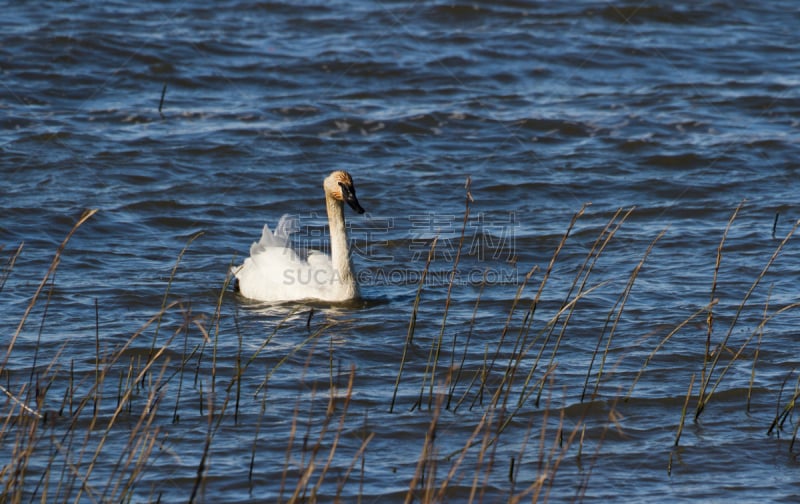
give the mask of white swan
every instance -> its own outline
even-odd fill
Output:
[[[270,302],[280,302],[313,299],[335,302],[346,301],[358,297],[358,288],[351,263],[345,224],[343,204],[345,202],[360,215],[365,212],[358,202],[351,175],[345,171],[333,171],[323,182],[330,232],[330,257],[320,251],[314,250],[303,251],[293,249],[289,240],[290,233],[296,230],[296,220],[287,215],[281,217],[274,235],[266,224],[260,240],[252,244],[249,257],[240,266],[233,268],[235,284],[242,295],[251,299]]]

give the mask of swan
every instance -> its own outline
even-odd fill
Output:
[[[358,215],[365,212],[358,202],[351,175],[347,171],[336,170],[324,179],[323,185],[330,232],[330,257],[318,250],[294,250],[288,236],[297,229],[297,220],[289,215],[282,216],[274,233],[265,224],[260,240],[251,245],[249,257],[239,266],[232,269],[235,280],[234,285],[243,297],[266,302],[281,302],[305,300],[318,300],[334,302],[347,301],[358,297],[358,289],[351,262],[345,224],[343,203],[347,203]]]

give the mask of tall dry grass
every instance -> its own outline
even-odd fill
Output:
[[[408,472],[395,475],[406,484],[405,502],[481,501],[502,498],[511,502],[549,500],[565,462],[585,467],[573,500],[583,500],[609,431],[625,431],[618,404],[634,397],[637,386],[676,334],[706,316],[705,350],[689,383],[681,411],[676,411],[674,447],[678,447],[687,418],[697,419],[709,407],[733,366],[745,358],[755,339],[750,388],[755,377],[758,352],[769,322],[794,310],[800,303],[764,309],[762,319],[736,347],[731,348],[733,331],[742,329],[739,315],[800,224],[782,239],[740,302],[722,338],[715,329],[718,273],[724,260],[726,235],[743,207],[735,209],[709,267],[715,269],[709,300],[659,337],[636,374],[616,395],[603,395],[601,386],[615,376],[620,325],[643,267],[665,233],[657,234],[641,253],[604,318],[596,321],[597,341],[585,357],[587,362],[581,390],[558,378],[574,318],[592,295],[616,285],[593,274],[634,209],[618,209],[597,233],[556,308],[543,309],[542,301],[575,227],[587,210],[586,205],[572,216],[544,271],[533,265],[508,295],[508,314],[493,327],[476,326],[485,285],[477,286],[470,322],[456,330],[448,316],[453,301],[454,277],[461,257],[467,220],[474,201],[468,179],[465,189],[464,223],[435,334],[418,335],[421,301],[430,295],[425,280],[437,243],[434,238],[412,306],[393,389],[386,391],[386,414],[414,411],[426,427],[418,432],[420,449]],[[163,489],[157,475],[159,466],[193,462],[191,482],[180,483],[186,501],[201,501],[215,492],[214,449],[240,450],[247,463],[250,491],[254,493],[266,456],[259,448],[265,427],[275,416],[269,392],[277,372],[306,355],[301,381],[311,372],[312,359],[324,346],[324,336],[340,322],[314,319],[314,311],[300,305],[288,310],[254,349],[244,344],[237,310],[227,313],[228,278],[222,278],[213,313],[196,313],[190,303],[169,294],[185,252],[200,235],[193,236],[178,255],[159,309],[137,329],[114,347],[104,341],[99,326],[99,304],[94,303],[95,357],[91,368],[76,370],[66,341],[46,363],[35,354],[30,370],[14,366],[18,340],[38,305],[45,319],[55,274],[70,239],[96,211],[89,211],[79,217],[60,245],[13,333],[3,336],[5,353],[0,364],[0,390],[5,398],[0,415],[0,444],[4,460],[0,469],[0,502],[127,502],[161,500]],[[330,349],[324,395],[310,379],[311,392],[298,395],[283,442],[281,481],[271,489],[273,501],[288,502],[344,501],[362,495],[371,457],[370,447],[378,435],[361,411],[352,411],[359,370],[338,370]],[[305,316],[306,336],[279,355],[264,359],[278,335]],[[776,416],[766,432],[785,431],[800,394],[798,387],[780,395]],[[246,446],[217,447],[221,432],[241,424],[250,429]],[[239,340],[233,370],[219,365],[219,342],[222,337]],[[455,417],[467,434],[458,449],[440,440]],[[0,276],[0,295],[23,250],[22,244],[9,253]],[[183,429],[195,432],[203,425],[190,454],[175,453]],[[399,390],[414,390],[414,402],[405,403]],[[425,362],[418,362],[412,344],[424,349]],[[496,334],[491,340],[474,336],[477,331]],[[342,448],[359,431],[358,443]],[[799,428],[793,426],[791,450]],[[672,458],[664,464],[671,471]]]

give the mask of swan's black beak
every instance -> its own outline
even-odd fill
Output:
[[[342,196],[344,200],[353,210],[359,214],[363,214],[365,211],[360,205],[356,197],[355,190],[353,186],[346,184],[340,182],[339,184],[342,192]]]

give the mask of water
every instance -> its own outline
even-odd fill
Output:
[[[485,502],[504,501],[535,482],[552,447],[562,410],[566,434],[585,424],[583,447],[576,437],[546,486],[553,501],[621,499],[630,502],[698,500],[795,501],[799,493],[793,418],[768,437],[770,424],[796,390],[796,310],[788,309],[757,331],[764,316],[797,302],[797,239],[790,239],[737,315],[737,308],[798,216],[798,10],[792,2],[699,2],[672,6],[658,3],[396,2],[228,2],[215,3],[5,3],[0,57],[2,212],[0,235],[4,263],[25,243],[2,290],[4,348],[8,346],[58,246],[86,207],[99,209],[73,236],[15,344],[2,373],[4,388],[36,405],[26,391],[34,378],[53,382],[40,409],[60,419],[42,426],[25,496],[39,500],[34,485],[55,452],[50,479],[58,483],[65,458],[87,474],[77,459],[87,420],[70,432],[64,390],[89,398],[89,385],[68,378],[94,376],[97,353],[112,355],[156,314],[164,302],[182,302],[136,337],[109,374],[102,419],[112,418],[118,388],[130,369],[141,370],[155,339],[168,358],[157,416],[157,443],[130,492],[133,500],[185,501],[192,493],[208,436],[208,407],[227,408],[211,437],[197,500],[235,502],[289,499],[320,435],[322,441],[309,491],[319,478],[337,432],[342,432],[318,499],[333,501],[339,480],[344,501],[401,501],[409,490],[435,409],[424,373],[430,350],[439,336],[465,211],[465,181],[473,198],[447,317],[437,381],[464,360],[455,395],[466,400],[438,414],[434,484],[441,485],[454,462],[444,457],[463,448],[488,408],[532,301],[571,218],[588,202],[552,268],[533,319],[532,339],[556,313],[597,237],[618,208],[635,208],[600,256],[566,330],[553,360],[554,338],[545,347],[533,381],[554,365],[540,402],[527,398],[481,464],[474,446],[448,485],[447,500],[467,501],[477,473]],[[347,214],[364,301],[344,306],[291,306],[265,307],[242,299],[228,289],[222,299],[217,333],[214,313],[229,265],[242,259],[264,223],[275,224],[282,213],[298,214],[305,224],[299,242],[325,245],[321,181],[334,168],[352,172],[366,217]],[[626,403],[622,401],[648,356],[672,330],[711,300],[717,246],[736,207],[746,199],[727,235],[716,287],[714,346],[735,322],[714,378],[752,335],[697,422],[693,422],[707,333],[704,312],[667,340],[649,364]],[[111,435],[87,481],[103,490],[153,386],[136,392],[124,435]],[[432,238],[439,236],[393,411],[389,412],[418,285]],[[344,398],[351,365],[356,372],[344,424],[339,424],[343,398],[325,436],[320,434],[330,393]],[[242,375],[237,418],[226,392],[239,358],[252,361]],[[609,350],[596,400],[580,399],[591,366],[590,392],[606,344]],[[500,338],[521,281],[533,266],[540,266],[525,288],[504,342]],[[481,404],[471,381],[499,353]],[[693,393],[679,448],[673,449],[685,396],[694,375]],[[662,229],[616,319],[631,274]],[[542,340],[522,359],[519,374],[530,372]],[[507,476],[512,456],[519,470],[512,485]],[[71,449],[57,450],[52,438],[69,439]],[[523,390],[521,377],[513,386],[512,403]]]

